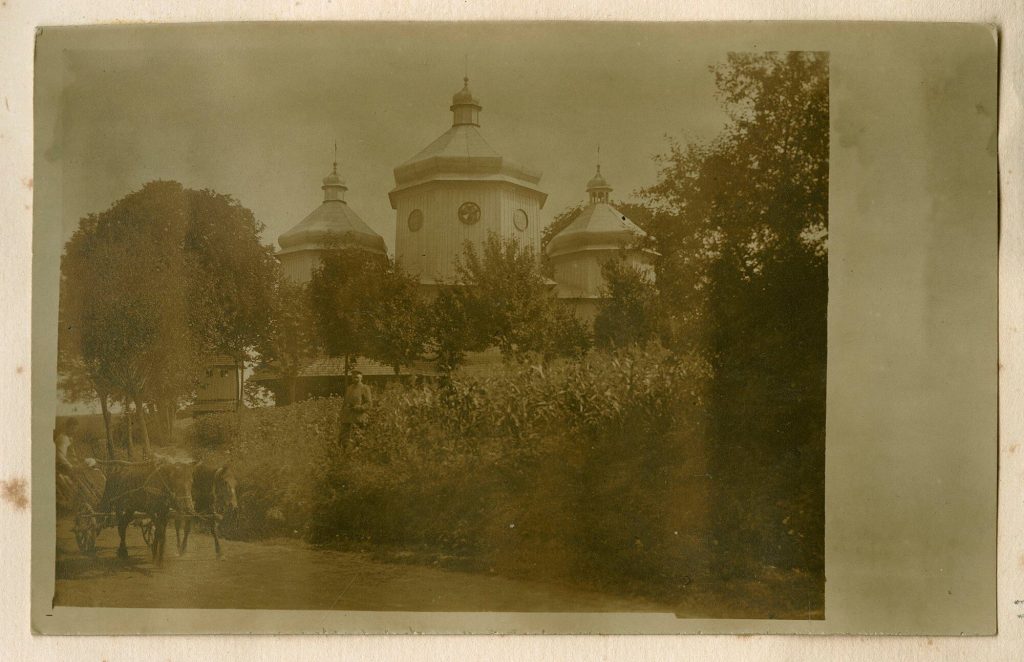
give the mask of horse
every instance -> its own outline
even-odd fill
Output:
[[[237,511],[238,505],[236,493],[237,481],[227,465],[216,468],[200,463],[195,469],[193,475],[192,492],[195,502],[196,514],[192,516],[176,515],[175,520],[175,529],[179,555],[183,554],[186,550],[193,519],[200,519],[209,522],[215,546],[216,555],[218,559],[223,557],[218,533],[219,521],[226,514]],[[183,538],[181,534],[181,528],[184,528]]]
[[[108,474],[103,495],[100,502],[100,511],[113,513],[117,522],[120,543],[117,554],[122,559],[129,558],[125,539],[128,526],[139,512],[149,515],[154,525],[152,547],[153,562],[157,565],[162,565],[166,538],[166,528],[171,511],[189,513],[195,513],[192,491],[194,463],[187,462],[148,461],[139,463],[113,462]]]

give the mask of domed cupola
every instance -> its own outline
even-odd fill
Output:
[[[610,192],[613,190],[602,174],[598,164],[596,174],[588,181],[586,189],[589,195],[589,203],[575,220],[550,240],[546,248],[547,255],[551,258],[570,252],[581,250],[615,250],[638,245],[646,238],[647,234],[624,215],[608,203]]]
[[[450,109],[453,113],[453,126],[466,124],[470,125],[479,126],[479,114],[482,108],[477,99],[473,96],[468,87],[468,77],[464,77],[464,87],[453,96],[452,103]]]
[[[608,203],[609,194],[613,190],[602,175],[600,169],[600,165],[597,165],[597,172],[587,184],[586,189],[590,196],[590,204],[604,203]]]
[[[277,238],[281,248],[277,255],[287,276],[299,282],[308,281],[313,270],[319,262],[319,255],[328,247],[350,247],[385,256],[387,248],[382,237],[367,225],[345,200],[347,187],[337,171],[337,162],[334,162],[331,173],[323,178],[321,187],[324,192],[323,202],[300,222]]]
[[[653,279],[653,259],[657,254],[643,246],[649,236],[619,211],[609,204],[609,194],[613,190],[603,175],[598,164],[596,173],[588,182],[586,188],[590,200],[575,220],[552,238],[545,249],[552,269],[558,296],[574,305],[578,318],[592,321],[604,296],[604,281],[601,271],[604,264],[610,260],[622,259]]]

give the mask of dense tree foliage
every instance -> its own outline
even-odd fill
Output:
[[[231,198],[206,190],[189,192],[187,198],[189,223],[184,245],[192,271],[189,284],[190,319],[204,346],[219,354],[233,358],[238,367],[255,359],[271,326],[270,315],[279,274],[272,246],[260,244],[259,236],[263,228],[250,211]]]
[[[456,269],[456,282],[443,287],[434,304],[434,337],[438,350],[438,363],[441,368],[449,370],[457,365],[466,352],[497,347],[505,358],[517,359],[534,353],[547,360],[558,356],[578,356],[590,346],[590,337],[585,327],[555,299],[551,283],[542,273],[534,249],[491,234],[479,249],[468,241]]]
[[[603,348],[619,348],[634,344],[646,343],[656,338],[659,324],[658,292],[654,284],[646,274],[623,260],[610,260],[602,266],[605,299],[601,301],[594,323],[595,344]]]
[[[663,158],[659,182],[642,193],[655,212],[650,225],[662,257],[657,269],[668,344],[678,350],[697,349],[707,356],[714,371],[709,411],[714,441],[713,470],[732,478],[716,482],[723,507],[717,513],[722,573],[749,572],[753,558],[770,565],[791,565],[820,571],[823,560],[823,487],[827,274],[828,122],[828,61],[825,53],[754,54],[735,54],[713,69],[720,95],[732,121],[720,138],[708,144],[673,145]]]
[[[277,404],[287,404],[295,401],[298,379],[302,370],[319,352],[314,318],[308,286],[281,277],[275,287],[270,314],[270,327],[265,337],[261,353],[265,364],[272,365],[284,383],[284,400]]]
[[[156,181],[118,201],[106,211],[86,217],[67,244],[62,259],[59,350],[63,366],[85,373],[105,409],[108,396],[121,397],[139,412],[157,412],[168,433],[180,399],[193,393],[206,358],[224,352],[241,362],[252,356],[266,325],[270,288],[276,276],[271,247],[260,245],[258,235],[262,228],[250,213],[229,196],[186,189],[176,182]],[[146,416],[139,415],[139,426],[147,454],[150,444]]]
[[[377,255],[353,248],[331,248],[322,257],[309,285],[310,300],[320,344],[329,355],[345,358],[347,374],[357,357],[367,357],[392,366],[396,373],[423,355],[428,339],[426,305],[420,298],[416,281],[385,256]]]
[[[366,319],[370,344],[371,356],[392,368],[397,375],[402,368],[423,357],[428,339],[429,328],[428,309],[419,291],[419,283],[394,263],[389,263],[376,284],[376,302],[370,307]]]

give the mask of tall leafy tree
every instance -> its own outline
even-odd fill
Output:
[[[62,261],[59,344],[67,365],[80,365],[94,387],[102,405],[112,396],[134,404],[145,449],[149,452],[150,436],[145,413],[149,410],[160,413],[168,433],[179,401],[193,394],[206,358],[221,352],[241,359],[254,351],[266,326],[270,287],[274,280],[275,268],[270,248],[260,245],[258,235],[262,228],[248,211],[231,198],[209,191],[192,191],[172,181],[154,181],[127,195],[103,212],[85,217],[66,246]]]
[[[370,342],[369,352],[372,357],[392,367],[396,375],[400,370],[423,357],[429,334],[429,322],[426,304],[420,295],[417,281],[393,262],[389,261],[376,283],[376,292],[365,319]]]
[[[344,358],[346,376],[357,358],[370,354],[370,338],[367,332],[366,314],[372,304],[378,278],[384,270],[385,257],[373,254],[354,248],[331,248],[322,255],[309,283],[310,301],[313,307],[313,315],[321,345],[328,355]]]
[[[286,278],[281,278],[276,286],[270,312],[270,327],[261,347],[261,355],[264,362],[272,365],[282,379],[285,387],[284,401],[277,404],[288,404],[296,401],[298,380],[302,370],[316,355],[318,350],[315,322],[308,287]]]
[[[538,259],[531,247],[491,234],[479,249],[468,241],[456,266],[458,292],[448,291],[443,302],[451,307],[444,314],[465,325],[468,332],[456,336],[465,341],[463,351],[496,346],[506,358],[519,358],[534,352],[548,359],[561,355],[577,355],[589,348],[589,338],[583,325],[567,310],[561,309],[553,295],[551,283],[542,273]]]
[[[330,356],[344,357],[346,376],[357,357],[371,358],[392,367],[395,373],[423,356],[429,337],[428,305],[420,297],[418,283],[389,258],[348,247],[328,246],[319,266],[315,269],[309,287],[311,305],[320,344]]]
[[[468,241],[456,267],[458,282],[467,288],[474,329],[484,344],[497,346],[505,356],[515,356],[542,349],[544,326],[550,315],[550,287],[539,269],[537,257],[529,246],[522,246],[513,240],[503,240],[493,232],[487,237],[480,250]]]
[[[274,306],[275,287],[278,281],[278,264],[272,246],[261,244],[260,237],[264,227],[251,212],[232,197],[206,189],[184,192],[188,227],[183,246],[191,271],[189,282],[190,321],[204,348],[213,353],[230,357],[239,370],[257,358],[259,346],[265,345],[271,324],[270,316]]]
[[[188,271],[180,249],[188,226],[182,209],[179,184],[157,181],[124,198],[103,213],[85,218],[67,245],[62,261],[61,306],[64,350],[82,361],[98,392],[112,388],[121,392],[136,408],[145,451],[149,454],[150,440],[143,404],[167,393],[186,393],[196,377],[196,345],[188,323],[186,290]]]
[[[471,314],[472,304],[469,293],[463,286],[447,284],[441,287],[436,296],[426,309],[429,315],[427,322],[428,347],[433,350],[434,359],[439,370],[447,375],[464,362],[467,352],[485,349],[487,344],[476,331]]]
[[[92,373],[81,357],[72,354],[67,341],[58,339],[59,352],[58,357],[58,388],[65,402],[86,402],[95,401],[99,402],[104,423],[105,443],[108,459],[115,459],[111,413],[109,409],[113,388],[101,381],[99,374]],[[59,335],[64,335],[62,331]]]
[[[714,437],[712,465],[723,506],[715,512],[721,572],[752,572],[749,560],[821,570],[823,554],[823,474],[827,272],[828,124],[828,57],[822,53],[795,53],[734,54],[711,70],[730,121],[723,134],[710,143],[674,144],[663,158],[659,181],[642,193],[654,211],[650,228],[662,257],[658,266],[666,342],[678,351],[697,349],[707,356],[714,370],[709,411]]]
[[[620,348],[635,344],[641,344],[655,339],[658,329],[658,292],[648,276],[623,260],[610,260],[602,266],[605,298],[601,301],[594,323],[595,342],[598,346],[606,348]]]

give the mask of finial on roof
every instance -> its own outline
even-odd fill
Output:
[[[601,202],[607,203],[609,195],[612,189],[601,173],[601,168],[599,161],[596,169],[596,173],[587,184],[586,190],[590,195],[590,203],[593,204]],[[598,155],[600,147],[598,145]],[[599,155],[597,160],[600,161]]]
[[[324,201],[339,201],[344,202],[344,194],[347,189],[345,183],[338,174],[337,169],[337,142],[335,139],[334,146],[334,160],[332,166],[332,172],[322,180],[323,185],[321,187],[324,192]]]
[[[450,109],[453,113],[453,126],[462,124],[479,125],[479,112],[481,108],[480,104],[470,91],[468,87],[468,72],[464,79],[464,87],[453,96],[452,103]]]

